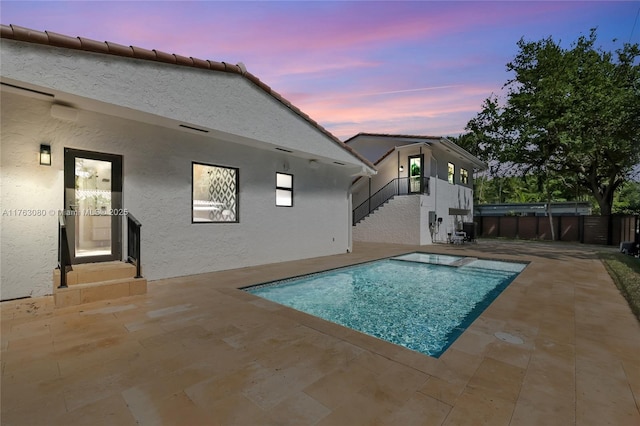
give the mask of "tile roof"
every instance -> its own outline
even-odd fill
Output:
[[[416,135],[396,134],[374,133],[370,133],[362,132],[353,136],[345,141],[344,143],[347,144],[356,138],[361,136],[368,137],[383,137],[394,138],[415,139],[431,139],[438,140],[443,139],[446,137],[438,136]]]
[[[254,75],[246,70],[245,66],[241,63],[235,65],[227,63],[182,56],[155,50],[150,50],[134,46],[126,46],[106,41],[101,42],[81,37],[73,37],[48,31],[43,32],[15,25],[8,25],[0,24],[0,38],[10,39],[19,41],[85,51],[160,62],[182,66],[192,67],[214,71],[231,73],[241,75],[305,120],[327,136],[334,142],[369,167],[375,169],[372,163],[341,141],[318,123],[291,103]]]

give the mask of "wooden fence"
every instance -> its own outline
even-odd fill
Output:
[[[638,238],[637,233],[640,226],[640,216],[623,216],[619,215],[605,216],[562,216],[553,216],[553,224],[556,240],[589,244],[613,245],[617,246],[623,241],[634,241]],[[551,240],[551,230],[548,216],[475,216],[476,229],[478,237],[494,237],[547,240]]]

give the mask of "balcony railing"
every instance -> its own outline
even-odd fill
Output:
[[[355,225],[392,198],[399,195],[420,194],[430,195],[429,181],[429,177],[419,178],[396,178],[391,181],[358,206],[353,211],[353,225]]]

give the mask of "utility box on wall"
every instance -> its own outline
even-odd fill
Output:
[[[431,227],[436,225],[437,216],[435,211],[430,211],[428,212],[428,216],[429,226]]]

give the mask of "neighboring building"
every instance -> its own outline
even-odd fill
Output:
[[[475,216],[547,216],[547,203],[497,203],[495,204],[484,204],[475,206]],[[553,216],[564,215],[592,215],[592,208],[590,202],[579,202],[551,202],[551,212]]]
[[[422,245],[449,241],[451,235],[473,221],[473,172],[486,169],[486,165],[474,156],[444,137],[360,133],[344,142],[376,165],[378,172],[375,176],[357,178],[352,187],[354,214],[353,240],[358,241],[387,242]]]
[[[142,263],[144,276],[150,280],[349,252],[352,209],[349,189],[355,176],[374,175],[375,167],[247,71],[242,64],[232,65],[121,45],[1,25],[1,213],[1,300],[52,294],[52,270],[56,267],[58,254],[58,211],[67,210],[73,263],[121,260],[126,252],[125,213],[132,213],[142,225]],[[50,156],[51,166],[39,165],[39,153]]]

